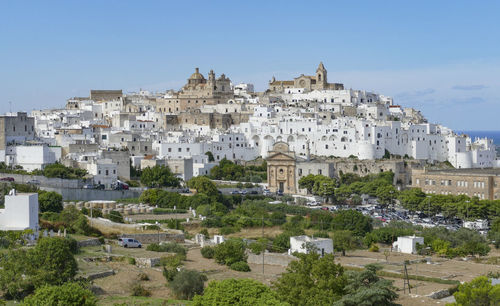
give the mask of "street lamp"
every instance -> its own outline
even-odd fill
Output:
[[[158,221],[155,222],[155,223],[157,227],[158,237],[158,244],[160,244],[160,225]]]

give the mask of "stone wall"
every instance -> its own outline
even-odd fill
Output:
[[[159,265],[160,263],[161,258],[157,257],[159,258],[135,258],[136,265],[140,267],[150,267],[148,268],[154,267]]]
[[[81,188],[86,184],[86,180],[70,179],[48,178],[44,176],[32,175],[27,175],[4,173],[0,173],[0,178],[10,177],[14,178],[16,183],[26,183],[31,180],[37,180],[40,182],[40,186],[46,187],[63,188]]]
[[[114,270],[107,270],[109,271],[104,271],[91,274],[87,275],[86,278],[88,280],[93,280],[106,277],[111,276],[115,274]]]
[[[83,247],[94,246],[102,245],[101,244],[98,238],[94,238],[92,239],[85,240],[79,241],[78,240],[77,244],[79,248]]]
[[[40,189],[48,191],[54,191],[62,195],[64,201],[82,201],[105,200],[117,200],[127,198],[135,198],[140,196],[143,190],[135,190],[131,189],[127,190],[102,190],[90,189],[68,188],[63,188],[41,187]]]
[[[394,179],[394,184],[406,186],[410,184],[411,180],[411,169],[415,166],[420,166],[419,161],[401,160],[370,160],[346,159],[336,159],[333,161],[335,169],[336,175],[340,177],[340,173],[354,173],[363,176],[370,174],[377,174],[381,172],[391,171],[395,174]]]
[[[132,238],[137,240],[143,244],[156,243],[164,241],[172,241],[182,243],[184,242],[185,238],[183,233],[180,233],[176,234],[160,232],[158,235],[158,233],[152,234],[125,234],[118,236],[121,238]]]
[[[282,266],[286,267],[292,261],[297,260],[297,258],[293,256],[286,254],[270,253],[266,252],[264,255],[264,264],[269,265],[275,265]],[[257,255],[252,253],[248,253],[248,257],[247,261],[248,263],[257,264],[262,264],[262,254]]]

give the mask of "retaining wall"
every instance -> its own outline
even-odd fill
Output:
[[[87,276],[86,277],[87,280],[93,280],[110,276],[114,275],[114,270],[109,270],[107,271],[99,272],[91,274]]]
[[[13,174],[7,173],[0,173],[0,178],[10,177],[14,178],[16,183],[26,183],[31,180],[37,180],[40,182],[40,186],[48,187],[65,188],[79,188],[84,186],[86,182],[85,180],[71,179],[52,178],[48,178],[44,176],[32,175]]]
[[[179,234],[164,233],[160,232],[159,234],[155,233],[156,234],[125,234],[118,236],[121,238],[132,238],[137,240],[143,244],[156,243],[164,241],[173,241],[181,243],[183,243],[185,239],[184,234],[179,233]]]
[[[78,241],[77,243],[78,247],[82,247],[95,246],[101,245],[99,239],[95,238],[86,240]]]
[[[140,196],[142,192],[141,190],[101,190],[91,189],[69,188],[40,187],[40,189],[48,191],[54,191],[62,195],[64,201],[82,201],[105,200],[117,200],[127,198],[135,198]]]
[[[162,258],[135,258],[136,265],[140,267],[154,267],[159,265],[160,263],[160,259]]]

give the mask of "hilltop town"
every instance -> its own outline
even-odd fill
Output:
[[[231,304],[284,305],[361,305],[360,296],[372,296],[373,305],[421,305],[448,302],[461,283],[486,278],[498,281],[500,247],[500,161],[493,139],[468,137],[440,124],[429,122],[421,111],[407,107],[389,96],[360,89],[346,88],[322,62],[308,75],[302,74],[285,81],[271,76],[266,90],[258,92],[251,83],[234,84],[228,75],[194,69],[183,88],[153,92],[146,90],[128,92],[118,89],[91,89],[87,97],[71,97],[59,108],[10,113],[0,116],[0,186],[2,193],[1,228],[0,290],[5,298],[37,304],[47,286],[73,286],[78,279],[87,285],[63,290],[84,290],[90,305],[124,303],[133,295],[133,303],[204,305],[217,305],[223,295]],[[226,296],[231,290],[227,288],[256,288],[260,296]],[[57,248],[66,252],[64,261],[53,265],[46,263],[61,254],[46,255]],[[355,283],[365,276],[368,281],[366,287]],[[312,284],[320,281],[316,292],[308,292]],[[311,268],[311,274],[301,275],[305,267]],[[57,266],[59,271],[39,272]],[[305,279],[296,284],[292,279]]]

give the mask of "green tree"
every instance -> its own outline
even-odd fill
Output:
[[[341,210],[334,215],[332,222],[332,230],[347,230],[351,231],[354,235],[359,236],[363,236],[372,230],[372,222],[371,218],[363,215],[362,213],[355,210]]]
[[[348,230],[338,230],[333,233],[333,244],[336,251],[340,251],[342,252],[342,256],[345,256],[345,252],[349,250],[355,249],[357,245],[355,237],[354,237],[352,232]]]
[[[247,279],[227,279],[220,281],[211,281],[205,291],[203,295],[196,295],[193,300],[193,304],[196,306],[208,305],[209,306],[230,306],[234,305],[251,306],[255,305],[276,306],[280,305],[281,306],[289,305],[288,303],[280,301],[276,293],[267,286],[255,280]]]
[[[247,257],[245,253],[245,246],[243,241],[235,239],[226,240],[226,241],[214,247],[214,257],[217,263],[222,264],[229,266],[236,262],[242,261],[246,262]]]
[[[382,268],[379,266],[371,264],[365,266],[365,269],[361,271],[346,271],[347,280],[347,284],[344,289],[346,294],[338,301],[333,304],[336,306],[356,306],[360,305],[364,306],[379,305],[400,305],[393,302],[398,296],[392,283],[392,281],[382,279],[376,275],[376,271]]]
[[[454,293],[454,295],[456,302],[448,305],[482,305],[486,306],[491,305],[500,305],[500,284],[493,286],[490,279],[485,276],[481,276],[474,279],[470,282],[466,283],[460,285],[457,292]]]
[[[28,293],[32,292],[34,290],[34,286],[30,276],[32,272],[32,266],[26,250],[22,249],[14,249],[16,250],[11,250],[0,257],[0,288],[8,299],[20,299]]]
[[[280,300],[285,301],[292,305],[329,305],[338,300],[343,296],[346,283],[346,278],[343,274],[344,270],[340,265],[334,263],[334,255],[328,254],[321,258],[314,252],[307,254],[296,254],[299,260],[293,261],[288,265],[287,269],[273,284]]]
[[[40,239],[35,247],[27,251],[22,249],[12,250],[2,256],[0,260],[0,287],[6,294],[10,298],[19,299],[36,289],[44,285],[60,285],[73,279],[77,271],[77,264],[70,246],[71,242],[66,239],[58,237],[52,238],[44,238]]]
[[[378,187],[376,191],[376,195],[381,205],[387,206],[393,204],[394,204],[394,200],[397,196],[397,190],[391,185],[383,185],[379,187]]]
[[[61,194],[57,193],[58,192],[40,190],[38,193],[39,207],[39,209],[41,213],[46,212],[53,212],[58,213],[62,211],[63,209],[63,199]]]
[[[422,202],[426,198],[426,194],[422,192],[422,190],[418,188],[414,188],[410,189],[404,190],[398,194],[398,198],[402,206],[407,209],[411,211],[415,211],[419,210],[419,207]]]
[[[48,285],[38,288],[32,296],[25,298],[22,304],[25,305],[31,305],[35,306],[40,305],[75,305],[90,306],[97,305],[97,300],[93,293],[89,290],[84,288],[78,284],[73,282],[69,282],[58,286],[50,286]]]
[[[210,162],[214,162],[215,160],[212,152],[210,151],[208,151],[204,154],[207,155],[209,163]]]
[[[34,249],[28,253],[32,265],[34,270],[32,273],[33,282],[36,288],[45,284],[54,285],[59,285],[73,279],[77,271],[77,263],[72,253],[69,243],[64,238],[56,237],[51,238],[44,238],[40,239]]]
[[[171,171],[169,167],[165,166],[154,166],[153,168],[149,167],[143,170],[140,179],[141,183],[149,187],[180,187],[180,179],[175,176]]]
[[[300,178],[298,182],[300,188],[302,189],[306,189],[308,193],[312,193],[315,181],[315,175],[311,174],[308,175]]]
[[[197,193],[200,193],[205,194],[209,196],[214,196],[218,195],[218,190],[215,184],[208,178],[204,176],[198,176],[190,179],[187,183],[188,187],[191,188],[196,189]]]
[[[193,270],[182,270],[176,274],[171,282],[169,282],[169,286],[177,298],[185,300],[186,299],[190,300],[197,294],[202,294],[204,289],[204,283],[207,279],[206,276],[197,271]]]

